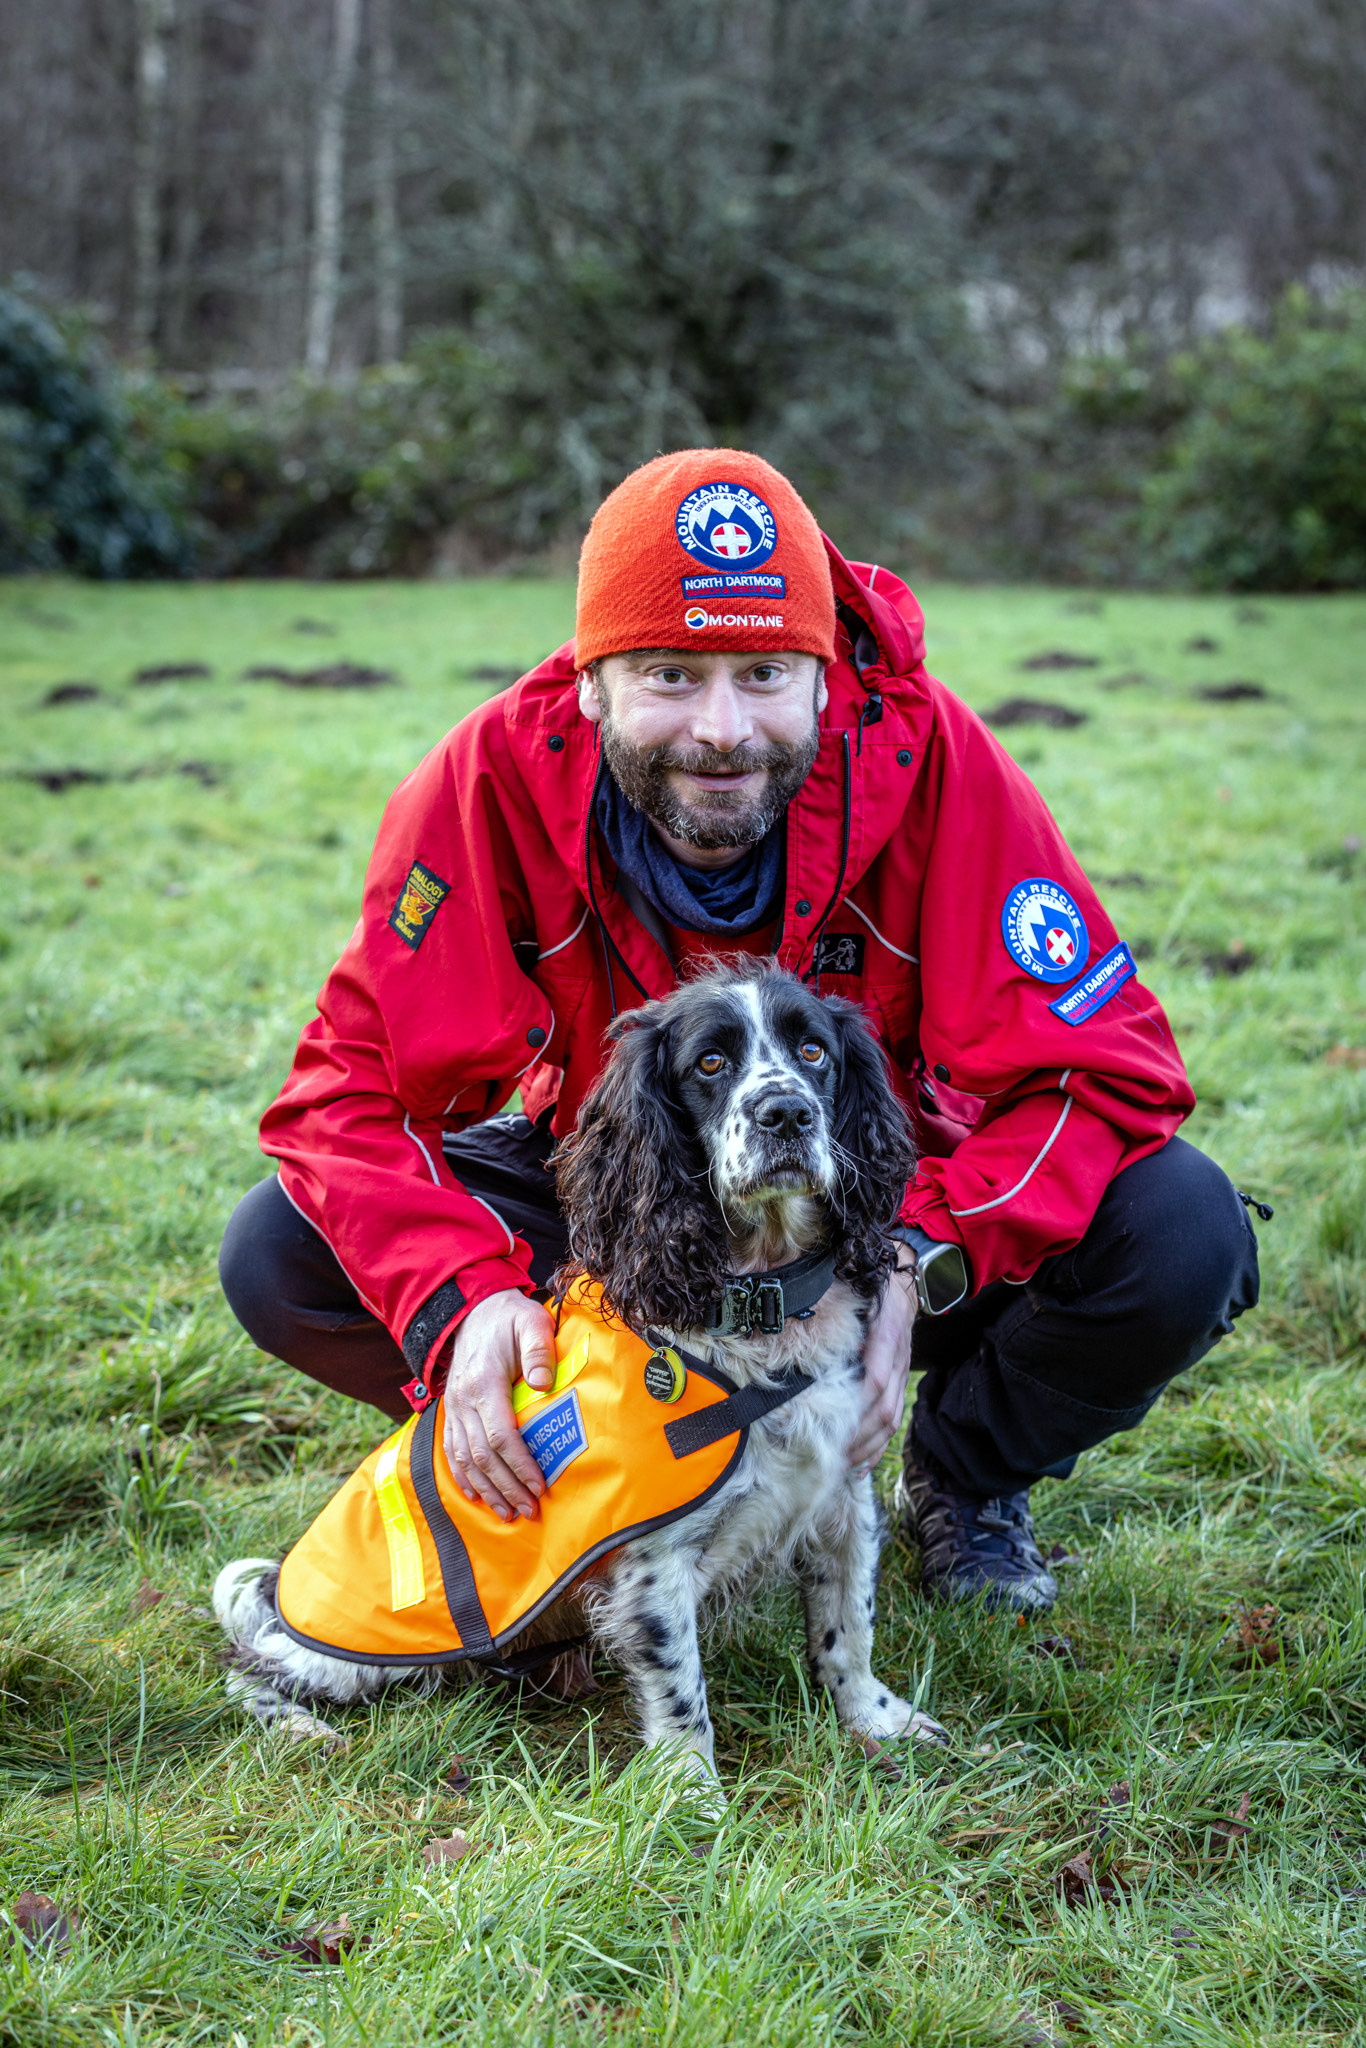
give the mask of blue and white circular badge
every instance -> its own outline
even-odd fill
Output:
[[[719,480],[697,488],[682,501],[676,513],[676,534],[681,545],[693,559],[711,569],[754,568],[769,560],[778,542],[776,518],[764,500],[746,487]]]
[[[1073,978],[1084,970],[1089,951],[1089,938],[1083,916],[1073,898],[1056,882],[1038,876],[1021,882],[1008,895],[1002,913],[1002,936],[1009,954],[1021,968],[1042,982],[1057,983]]]

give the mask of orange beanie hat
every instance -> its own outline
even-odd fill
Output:
[[[706,651],[805,651],[829,660],[834,656],[835,609],[831,577],[821,533],[802,498],[780,473],[754,454],[719,447],[662,455],[630,474],[602,503],[584,540],[579,564],[575,656],[579,668],[602,656],[640,648],[697,646]]]

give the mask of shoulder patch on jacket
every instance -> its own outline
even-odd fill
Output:
[[[451,886],[420,862],[414,862],[388,920],[390,926],[410,949],[417,950]]]

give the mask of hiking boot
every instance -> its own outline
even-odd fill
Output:
[[[922,1547],[921,1592],[936,1600],[961,1600],[982,1596],[989,1608],[1022,1612],[1045,1612],[1054,1605],[1058,1589],[1035,1540],[1027,1489],[986,1499],[957,1492],[922,1469],[906,1464],[901,1492],[908,1509],[907,1520]]]

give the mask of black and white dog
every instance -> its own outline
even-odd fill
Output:
[[[713,968],[670,995],[618,1019],[613,1054],[556,1159],[559,1193],[568,1219],[571,1260],[560,1280],[586,1273],[623,1321],[714,1363],[742,1388],[773,1389],[799,1372],[811,1383],[751,1424],[746,1454],[724,1487],[683,1518],[620,1547],[567,1597],[628,1678],[646,1745],[672,1746],[692,1773],[714,1786],[713,1739],[699,1646],[700,1610],[774,1575],[795,1574],[804,1599],[810,1668],[844,1723],[865,1737],[940,1740],[943,1730],[876,1679],[870,1664],[882,1520],[869,1475],[852,1473],[845,1456],[862,1412],[862,1346],[893,1260],[890,1230],[913,1159],[907,1120],[889,1084],[881,1051],[854,1006],[817,996],[771,964],[748,960]],[[430,1674],[344,1664],[294,1646],[275,1622],[258,1560],[242,1560],[220,1573],[214,1601],[238,1652],[235,1692],[254,1680],[288,1699],[355,1700]],[[539,1623],[542,1641],[565,1635],[561,1612]]]

